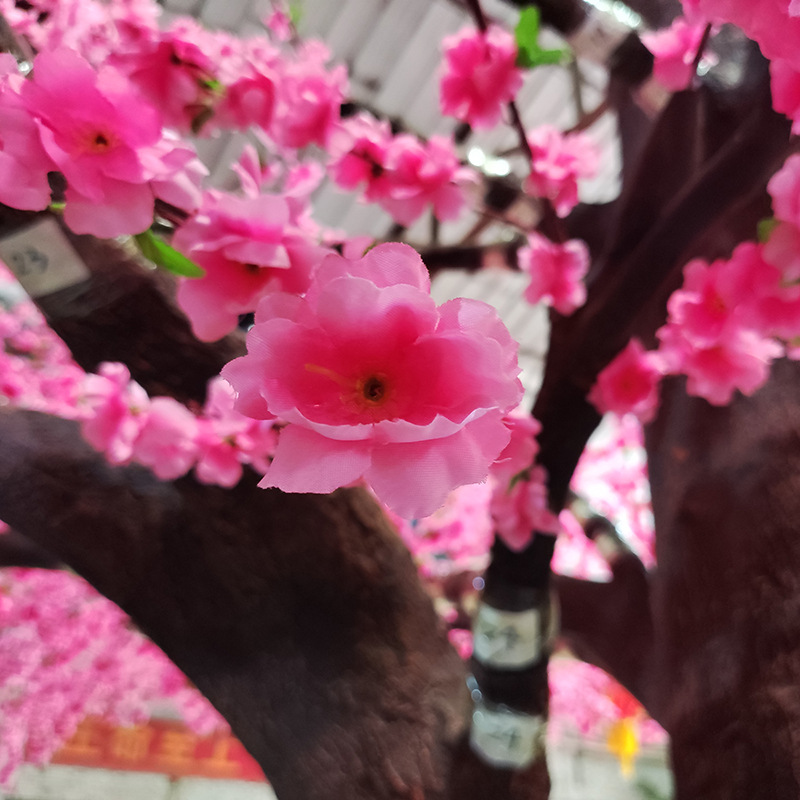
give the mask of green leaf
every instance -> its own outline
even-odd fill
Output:
[[[295,28],[297,28],[302,20],[304,11],[300,2],[290,2],[289,7],[289,15],[290,21]]]
[[[773,217],[760,220],[757,226],[757,238],[759,243],[764,244],[770,237],[774,228],[778,225],[778,221]]]
[[[206,274],[202,268],[157,237],[151,230],[147,230],[133,237],[142,254],[156,265],[163,268],[172,273],[184,277],[202,277]]]
[[[515,38],[518,50],[516,65],[525,68],[532,68],[543,65],[554,64],[560,64],[572,56],[569,48],[547,49],[542,48],[539,43],[540,25],[540,13],[537,6],[529,6],[522,11],[517,25],[515,29]]]

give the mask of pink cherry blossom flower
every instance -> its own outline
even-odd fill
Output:
[[[793,154],[788,157],[781,168],[773,175],[768,184],[767,189],[772,198],[772,204],[775,217],[779,220],[790,223],[800,229],[800,154]]]
[[[82,434],[92,446],[104,453],[112,464],[123,464],[129,462],[133,455],[135,443],[145,423],[150,404],[149,397],[139,384],[131,381],[129,371],[121,364],[101,364],[97,375],[87,375],[82,401],[91,414],[82,423]]]
[[[305,237],[293,224],[292,207],[287,199],[273,194],[244,198],[212,190],[206,194],[199,212],[178,229],[173,241],[174,246],[195,260],[207,273],[203,278],[182,279],[177,294],[178,303],[189,317],[196,335],[207,342],[218,339],[236,327],[239,315],[254,310],[260,297],[269,291],[305,292],[309,284],[312,269],[328,251],[306,241]]]
[[[451,140],[440,136],[432,136],[426,144],[409,135],[399,135],[392,140],[386,155],[386,167],[388,172],[389,194],[378,202],[399,224],[410,225],[421,215],[428,205],[432,206],[433,215],[444,221],[457,218],[466,201],[465,187],[478,179],[472,169],[461,166]]]
[[[667,325],[657,333],[661,342],[659,351],[671,371],[687,375],[687,393],[705,398],[713,405],[728,405],[736,389],[747,395],[752,394],[767,381],[771,361],[783,355],[783,348],[774,340],[762,337],[754,331],[736,327],[730,330],[727,337],[709,346],[700,346],[687,341],[677,326]]]
[[[54,170],[55,166],[43,148],[38,135],[38,127],[32,116],[25,108],[18,92],[21,78],[18,74],[15,59],[9,54],[0,54],[0,202],[15,208],[30,210],[40,210],[46,208],[50,201],[51,193],[47,176],[48,171]]]
[[[97,72],[76,53],[66,50],[40,53],[36,60],[33,80],[23,86],[23,98],[28,109],[37,119],[42,144],[55,166],[67,179],[65,221],[74,231],[105,237],[141,232],[152,224],[156,188],[171,192],[176,176],[183,168],[198,171],[191,157],[187,158],[185,147],[165,146],[161,133],[160,118],[153,108],[137,98],[122,75],[107,67]]]
[[[532,163],[531,172],[524,185],[525,191],[534,196],[549,199],[559,217],[565,217],[578,202],[578,180],[593,176],[597,170],[599,155],[597,149],[588,136],[579,133],[564,135],[549,125],[543,125],[530,132],[528,139],[532,153]]]
[[[518,251],[518,262],[521,270],[530,275],[531,281],[525,291],[525,298],[533,304],[543,300],[553,306],[559,313],[569,315],[586,301],[586,290],[583,280],[589,268],[589,252],[584,242],[580,240],[570,240],[562,244],[556,243],[537,233],[528,236],[528,245]]]
[[[290,16],[282,8],[274,8],[271,12],[264,17],[264,25],[273,35],[279,41],[289,41],[292,36],[292,26]]]
[[[800,70],[787,61],[779,58],[770,62],[771,87],[774,109],[784,114],[793,121],[792,130],[794,134],[800,133]]]
[[[199,45],[185,36],[183,31],[170,31],[162,34],[160,40],[151,48],[132,53],[127,58],[115,60],[115,64],[125,71],[129,78],[141,92],[160,112],[166,125],[187,134],[191,129],[193,121],[206,109],[212,107],[217,100],[213,88],[216,77],[216,67],[211,57]]]
[[[389,196],[391,189],[391,182],[387,170],[387,153],[392,140],[392,136],[388,123],[379,121],[368,115],[363,113],[349,119],[343,120],[331,138],[330,150],[331,154],[330,173],[336,183],[344,189],[353,190],[363,184],[365,199],[369,201],[379,201]]]
[[[619,414],[633,413],[642,423],[647,423],[654,418],[658,405],[658,386],[661,376],[657,361],[652,354],[646,352],[638,339],[632,339],[629,343],[599,374],[596,382],[589,394],[588,398],[603,415],[609,411]]]
[[[535,438],[542,426],[530,415],[522,416],[510,415],[503,420],[510,433],[510,441],[489,470],[493,489],[491,497],[490,510],[496,533],[511,549],[520,550],[529,544],[535,532],[552,533],[559,531],[558,518],[548,509],[547,474],[543,467],[534,465],[534,460],[539,448]]]
[[[707,25],[701,20],[692,24],[682,17],[677,17],[669,28],[645,33],[641,37],[642,41],[655,57],[654,76],[662,85],[671,91],[679,91],[687,88],[694,75],[694,62]],[[706,60],[713,57],[713,53],[705,56]]]
[[[486,31],[467,28],[443,40],[444,68],[440,89],[440,105],[442,113],[453,116],[468,123],[477,129],[494,127],[500,120],[503,106],[513,99],[522,84],[522,71],[516,66],[517,48],[513,35],[496,25],[490,25]]]
[[[197,440],[198,432],[197,418],[187,408],[177,401],[168,397],[156,397],[151,400],[145,421],[134,444],[133,457],[137,462],[150,468],[160,480],[172,480],[186,473],[194,464],[198,450]]]
[[[456,300],[437,308],[430,297],[428,274],[418,254],[403,244],[378,245],[357,262],[332,254],[323,261],[305,299],[280,293],[264,297],[256,313],[256,322],[248,337],[248,355],[229,364],[222,372],[239,394],[239,411],[269,413],[290,423],[280,434],[274,460],[261,484],[289,491],[326,493],[364,478],[383,502],[401,516],[422,517],[435,511],[455,486],[481,481],[510,436],[501,418],[521,397],[515,344],[492,309],[478,301]]]
[[[283,147],[298,149],[314,143],[325,148],[331,134],[339,120],[339,111],[347,86],[346,70],[341,65],[329,70],[324,66],[330,54],[326,46],[319,42],[308,42],[298,51],[296,60],[285,64],[276,88],[275,105],[271,124],[268,132],[277,143]]]

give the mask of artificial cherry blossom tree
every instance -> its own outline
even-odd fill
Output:
[[[319,42],[300,43],[280,9],[269,18],[270,36],[241,41],[181,19],[162,32],[150,5],[122,0],[105,5],[50,2],[2,5],[17,38],[0,66],[1,251],[87,376],[64,362],[56,375],[26,373],[38,342],[9,322],[0,383],[8,408],[0,413],[0,515],[40,558],[66,563],[122,608],[208,698],[259,762],[282,798],[544,798],[549,788],[543,745],[553,588],[558,592],[563,636],[579,656],[610,671],[670,733],[678,797],[790,797],[797,793],[798,657],[793,610],[798,602],[796,519],[798,275],[797,156],[792,156],[800,25],[795,2],[685,0],[683,22],[672,3],[633,2],[653,28],[673,26],[650,39],[656,76],[678,93],[649,117],[635,100],[653,68],[653,58],[634,34],[613,54],[607,103],[618,115],[624,160],[622,194],[606,207],[578,206],[580,180],[596,165],[588,131],[526,130],[513,98],[522,71],[566,57],[538,44],[539,17],[570,33],[587,14],[578,3],[552,2],[523,12],[514,38],[489,21],[477,0],[467,2],[475,26],[445,41],[441,108],[474,128],[511,120],[527,165],[515,189],[537,200],[540,220],[511,251],[518,266],[532,275],[528,298],[552,305],[550,348],[533,418],[510,414],[521,399],[515,344],[493,310],[478,301],[457,300],[437,307],[427,293],[437,254],[327,231],[314,221],[310,197],[324,175],[383,207],[402,228],[430,210],[439,221],[457,217],[482,179],[461,162],[454,141],[397,133],[365,112],[341,120],[347,76]],[[467,520],[470,506],[447,493],[488,478],[493,495],[482,498],[495,532],[469,669],[453,648],[400,538],[447,501]],[[611,522],[570,493],[570,481],[589,437],[605,411],[636,414],[648,427],[658,567],[652,575],[620,541]],[[239,194],[203,188],[203,168],[184,135],[253,128],[256,137],[237,165]],[[550,576],[558,525],[579,524],[606,548],[611,575],[606,583]],[[145,257],[179,274],[177,284],[146,269],[109,237],[130,236]],[[737,80],[696,76],[702,59],[736,65]],[[236,330],[241,313],[256,314],[245,343]],[[51,283],[50,261],[71,267],[70,278]],[[466,264],[475,247],[448,252],[455,265]]]

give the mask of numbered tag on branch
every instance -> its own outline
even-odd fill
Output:
[[[75,250],[54,218],[45,216],[27,227],[0,240],[0,257],[8,266],[31,297],[41,297],[90,279],[90,271]]]
[[[533,665],[541,659],[544,648],[545,626],[542,619],[543,611],[538,608],[533,608],[515,612],[500,610],[486,604],[481,603],[473,626],[474,642],[473,654],[475,658],[484,665],[500,669],[520,669]]]
[[[470,742],[472,748],[484,761],[501,768],[523,769],[531,764],[543,750],[546,723],[543,717],[524,714],[503,706],[490,707],[480,702],[473,712]]]

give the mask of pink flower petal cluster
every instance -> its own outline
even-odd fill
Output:
[[[693,67],[706,25],[702,20],[692,23],[685,18],[678,16],[668,28],[661,30],[644,33],[641,37],[642,41],[655,57],[654,76],[663,86],[671,91],[680,91],[688,87],[694,75]],[[706,61],[714,56],[708,54]]]
[[[263,295],[271,291],[304,292],[309,286],[312,270],[328,251],[309,242],[294,213],[303,204],[295,205],[285,196],[261,194],[247,197],[211,190],[205,194],[199,211],[176,231],[172,244],[202,267],[206,273],[202,278],[182,279],[177,294],[178,302],[189,318],[195,333],[201,340],[212,341],[220,338],[235,328],[240,314],[252,312]]]
[[[68,50],[41,53],[36,59],[33,79],[22,87],[22,98],[38,129],[38,139],[51,161],[50,169],[61,172],[67,180],[65,221],[76,232],[108,237],[140,232],[152,224],[155,196],[169,193],[172,198],[183,196],[194,205],[199,204],[200,192],[189,175],[197,176],[202,169],[183,145],[168,145],[162,137],[160,119],[155,109],[138,98],[124,78],[109,67],[96,72],[80,55]],[[170,192],[172,180],[182,181],[180,191]]]
[[[21,763],[45,764],[73,733],[87,715],[102,715],[114,723],[127,726],[142,723],[150,717],[153,703],[168,701],[198,733],[227,729],[226,723],[157,647],[132,627],[127,616],[78,577],[65,571],[14,569],[0,572],[0,756],[0,782],[7,789]]]
[[[281,74],[276,87],[274,112],[268,133],[281,147],[298,149],[314,144],[325,148],[340,118],[340,109],[347,87],[347,74],[343,65],[328,69],[326,63],[330,57],[329,49],[320,42],[307,42],[297,51],[294,61],[284,62]]]
[[[793,121],[792,130],[794,134],[800,133],[800,70],[787,60],[781,59],[774,59],[770,64],[771,87],[774,107],[776,111],[784,114]]]
[[[409,520],[400,517],[386,509],[413,557],[421,574],[429,579],[442,579],[461,572],[480,571],[486,567],[493,538],[493,527],[488,510],[492,488],[487,482],[458,487],[449,494],[443,506],[431,515],[425,518]]]
[[[542,427],[533,417],[512,415],[505,418],[504,422],[510,433],[509,442],[490,469],[493,490],[491,498],[490,511],[497,535],[513,550],[522,550],[529,544],[536,532],[555,533],[559,530],[558,518],[548,509],[547,474],[544,468],[533,463],[539,448],[535,437]]]
[[[517,48],[513,34],[495,25],[490,25],[485,32],[468,27],[443,40],[444,70],[440,87],[440,105],[442,113],[453,116],[477,129],[494,127],[500,120],[504,105],[511,101],[522,85],[522,71],[516,66]]]
[[[764,55],[769,59],[785,59],[800,71],[800,19],[788,0],[697,0],[696,5],[697,11],[707,19],[717,22],[728,22],[738,26],[752,39],[758,43]]]
[[[0,202],[13,207],[28,210],[39,210],[49,205],[51,193],[46,173],[54,167],[39,139],[37,125],[25,108],[19,93],[23,79],[18,73],[15,59],[9,54],[0,54]]]
[[[586,297],[586,288],[583,280],[590,266],[590,256],[586,244],[580,240],[572,240],[562,243],[557,243],[538,233],[529,234],[527,245],[518,251],[518,262],[521,270],[530,275],[531,281],[525,291],[525,298],[531,303],[546,302],[554,307],[561,314],[568,315],[584,304]]]
[[[478,181],[473,169],[461,165],[451,140],[435,135],[426,143],[407,133],[392,137],[387,124],[363,114],[344,121],[338,128],[331,142],[331,175],[338,184],[349,191],[363,185],[365,200],[377,203],[402,225],[411,225],[430,205],[435,216],[442,221],[456,219],[466,203],[465,188]]]
[[[185,474],[194,467],[200,482],[231,487],[242,477],[242,464],[252,464],[260,469],[264,467],[275,446],[275,434],[270,423],[252,420],[236,412],[233,407],[233,391],[221,378],[211,382],[205,414],[195,415],[179,402],[169,397],[150,398],[138,384],[132,381],[126,368],[120,364],[102,364],[97,375],[87,375],[81,400],[83,411],[82,429],[85,439],[115,464],[139,463],[148,466],[161,480],[173,480]]]
[[[257,309],[255,325],[248,335],[248,355],[229,363],[222,372],[239,394],[238,411],[261,418],[271,414],[289,423],[280,436],[273,461],[261,485],[278,487],[284,491],[326,493],[364,478],[382,502],[402,517],[425,517],[437,509],[455,486],[481,481],[510,436],[501,418],[521,397],[515,344],[491,307],[477,301],[453,300],[438,308],[430,297],[427,270],[416,252],[402,244],[379,245],[356,262],[333,254],[323,261],[305,298],[280,293],[266,296]]]
[[[551,202],[558,216],[565,217],[578,202],[578,180],[593,177],[598,167],[599,153],[595,145],[587,135],[581,133],[563,134],[550,125],[543,125],[529,132],[528,139],[532,154],[531,172],[524,184],[525,191],[533,196],[547,199]]]
[[[207,403],[201,415],[195,415],[172,398],[160,397],[150,399],[141,387],[130,379],[129,371],[122,364],[102,364],[97,374],[87,374],[74,363],[67,348],[46,324],[38,310],[29,302],[21,302],[4,312],[0,309],[0,405],[7,404],[80,420],[85,438],[97,449],[103,451],[112,464],[126,464],[132,461],[148,466],[160,479],[169,480],[179,477],[194,467],[198,481],[230,487],[239,481],[244,463],[264,472],[274,449],[276,438],[271,421],[259,421],[243,416],[234,410],[234,391],[226,381],[218,377],[209,383]],[[0,268],[0,288],[12,277]]]
[[[193,122],[207,110],[211,109],[218,99],[215,89],[217,78],[217,67],[202,40],[194,41],[193,33],[205,33],[199,28],[189,30],[172,30],[164,32],[151,46],[114,59],[113,63],[122,70],[148,101],[159,110],[165,125],[183,133],[191,132]]]
[[[646,423],[654,418],[659,403],[658,390],[661,374],[659,361],[655,354],[646,352],[640,341],[634,338],[628,344],[599,374],[596,382],[587,397],[601,413],[613,412],[620,415],[628,413],[634,414],[641,422]]]
[[[687,390],[717,405],[727,405],[736,389],[750,395],[767,380],[770,362],[784,353],[782,346],[771,337],[773,325],[763,312],[780,279],[779,272],[764,261],[761,247],[746,242],[738,247],[729,261],[717,261],[710,265],[699,259],[689,262],[684,271],[684,286],[672,295],[668,303],[668,323],[657,333],[661,343],[659,350],[666,370],[688,375]]]

